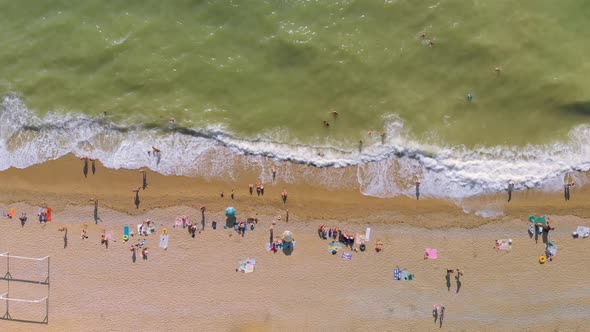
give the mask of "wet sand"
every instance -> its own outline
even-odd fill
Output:
[[[163,330],[258,331],[263,330],[322,331],[327,329],[406,331],[442,330],[432,321],[433,304],[445,305],[447,310],[442,329],[455,331],[498,330],[580,331],[584,329],[586,314],[590,309],[589,258],[584,253],[590,245],[590,239],[571,239],[571,233],[577,225],[590,225],[586,218],[588,192],[583,188],[572,191],[572,201],[565,203],[560,193],[516,192],[511,203],[506,206],[503,195],[476,198],[469,201],[470,206],[501,205],[506,216],[489,220],[465,212],[454,202],[430,199],[417,201],[409,198],[381,199],[363,196],[355,190],[332,191],[308,186],[265,185],[265,197],[249,197],[246,184],[257,182],[246,173],[235,183],[159,175],[148,171],[148,189],[140,191],[141,207],[135,210],[132,188],[141,186],[141,174],[136,170],[108,170],[98,166],[96,175],[84,179],[81,161],[71,156],[23,170],[11,169],[0,173],[0,209],[7,210],[12,207],[29,215],[29,220],[23,228],[17,219],[0,218],[0,251],[23,256],[51,256],[51,299],[48,325],[0,321],[1,327],[11,331],[52,331],[75,330],[96,331]],[[347,261],[328,252],[327,241],[317,238],[317,228],[320,224],[333,225],[361,234],[370,226],[373,233],[366,252],[353,252],[353,260]],[[121,241],[123,225],[134,226],[147,218],[170,230],[169,249],[159,249],[157,235],[148,235],[149,260],[132,262],[128,244]],[[528,214],[549,214],[556,229],[550,237],[560,247],[556,259],[543,265],[537,262],[545,247],[527,235]],[[268,239],[268,226],[282,214],[275,227],[275,235],[291,229],[297,242],[293,255],[266,252],[264,246]],[[240,219],[258,213],[259,224],[243,238],[233,231],[223,229],[223,208],[235,205]],[[205,231],[191,239],[186,230],[173,229],[174,218],[184,214],[200,224],[200,205],[207,205]],[[457,294],[454,278],[449,292],[445,284],[445,270],[459,268],[464,272],[461,289]],[[45,204],[54,208],[53,222],[42,226],[35,218],[36,206]],[[257,259],[256,272],[249,274],[236,273],[238,262],[246,258]],[[416,275],[413,281],[393,281],[392,272],[396,264]],[[493,248],[495,239],[512,237],[514,244],[511,252],[496,252]],[[100,245],[99,235],[103,229],[113,233],[115,240],[107,249]],[[427,246],[439,249],[439,260],[423,260],[423,251]],[[92,197],[98,198],[101,224],[94,226]],[[376,238],[383,239],[385,250],[377,254],[373,249]],[[63,233],[58,228],[68,226],[69,245],[64,249]],[[289,193],[287,204],[282,203],[279,195],[285,186]],[[90,239],[82,241],[79,234],[84,226],[88,229]],[[39,313],[30,308],[21,308],[19,314],[34,315]],[[232,188],[236,188],[236,200],[228,198]],[[219,227],[212,231],[210,221],[217,221]],[[284,212],[287,207],[290,213],[287,225]],[[23,294],[32,294],[33,290],[22,288]],[[221,190],[225,192],[225,198],[218,197]]]

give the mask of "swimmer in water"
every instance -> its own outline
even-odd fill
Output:
[[[336,111],[331,111],[331,115],[335,118],[338,116],[338,112]]]

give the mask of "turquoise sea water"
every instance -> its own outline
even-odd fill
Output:
[[[167,163],[152,166],[163,172],[177,173],[188,164],[216,155],[206,149],[222,146],[240,154],[268,156],[272,159],[326,166],[360,165],[372,182],[383,182],[396,163],[394,174],[412,172],[437,173],[437,183],[450,176],[457,178],[456,187],[477,187],[474,193],[502,188],[508,178],[521,179],[524,186],[537,186],[571,169],[584,169],[589,158],[584,148],[590,111],[590,63],[586,59],[589,52],[590,22],[586,19],[590,4],[582,1],[360,1],[56,1],[0,1],[0,92],[3,96],[2,169],[12,166],[22,167],[67,153],[93,154],[112,167],[141,167],[145,162],[145,150],[156,143],[168,153]],[[403,193],[405,189],[381,190],[376,195]],[[177,131],[169,131],[169,118],[175,118]],[[323,127],[322,120],[330,121],[330,127]]]

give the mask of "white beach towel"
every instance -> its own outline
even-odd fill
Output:
[[[501,239],[496,241],[496,250],[510,250],[512,245],[512,239]]]
[[[576,230],[576,232],[579,237],[584,237],[584,238],[589,236],[590,234],[590,227],[584,226],[578,226]]]
[[[167,249],[168,245],[168,234],[162,234],[160,237],[160,241],[159,246],[160,248]]]
[[[367,228],[366,231],[365,237],[365,241],[368,242],[370,241],[371,228]]]

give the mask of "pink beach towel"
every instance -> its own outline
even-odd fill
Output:
[[[438,257],[438,253],[437,249],[433,248],[426,248],[425,251],[424,256],[425,254],[425,258],[432,259],[437,259]]]

